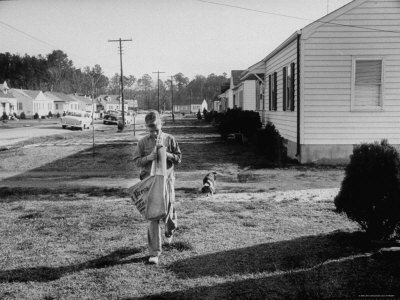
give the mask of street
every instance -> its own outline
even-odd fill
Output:
[[[55,119],[53,120],[49,120],[49,122],[37,123],[23,125],[22,127],[18,126],[13,127],[12,121],[9,122],[9,127],[0,127],[0,149],[7,146],[11,146],[17,143],[36,138],[47,136],[51,136],[59,134],[66,135],[81,134],[82,131],[66,129],[62,129],[59,120]],[[95,131],[105,130],[109,130],[113,128],[117,131],[116,125],[104,125],[102,120],[94,120],[94,127]],[[135,119],[136,126],[142,126],[144,123],[144,115],[138,114]],[[129,128],[133,127],[133,125],[128,125]]]

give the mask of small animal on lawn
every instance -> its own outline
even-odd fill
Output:
[[[216,177],[217,172],[209,172],[203,179],[203,186],[201,190],[202,193],[207,194],[207,196],[211,195],[212,196],[216,191],[215,187]]]

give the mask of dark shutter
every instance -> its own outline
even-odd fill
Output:
[[[273,106],[273,110],[277,111],[277,97],[278,93],[277,88],[277,72],[274,72],[274,80],[273,84],[274,84]]]
[[[268,92],[269,96],[269,111],[273,110],[272,109],[272,79],[271,77],[273,76],[269,75],[269,94]]]
[[[293,111],[294,111],[295,97],[295,63],[293,62],[290,67],[291,67],[291,83],[290,100],[290,110]]]
[[[287,67],[284,67],[283,70],[283,98],[282,102],[283,106],[283,111],[286,111],[286,107],[287,103],[286,99],[287,95]]]

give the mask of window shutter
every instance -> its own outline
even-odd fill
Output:
[[[295,62],[291,63],[291,75],[292,73],[291,80],[291,89],[290,94],[291,92],[290,99],[290,110],[293,111],[294,111],[295,97]]]
[[[277,111],[277,93],[278,95],[277,86],[277,72],[274,72],[274,83],[273,81],[274,86],[274,90],[273,105],[273,110]]]
[[[355,105],[359,107],[372,106],[377,106],[381,105],[382,64],[382,60],[356,60],[355,77]]]
[[[272,109],[272,79],[271,77],[273,76],[269,75],[269,94],[268,92],[269,96],[269,111],[273,110]]]
[[[287,86],[287,67],[284,67],[283,70],[283,97],[282,101],[283,107],[283,111],[286,111],[287,99],[287,90],[286,92]]]

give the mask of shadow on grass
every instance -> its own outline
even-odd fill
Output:
[[[400,294],[400,288],[400,252],[378,252],[379,247],[368,242],[365,235],[360,232],[349,233],[343,232],[334,232],[327,235],[309,236],[287,241],[271,243],[194,257],[171,264],[168,269],[174,272],[180,279],[198,278],[197,282],[201,277],[212,278],[231,277],[225,282],[220,284],[199,286],[177,291],[156,293],[148,296],[128,299],[319,299],[333,297],[353,297],[362,294]]]
[[[144,263],[148,261],[146,256],[127,259],[126,258],[140,253],[145,249],[141,248],[122,248],[124,249],[119,249],[105,256],[79,264],[67,266],[55,267],[48,267],[44,266],[7,270],[0,270],[0,283],[21,282],[35,281],[36,282],[44,282],[53,281],[67,275],[89,269],[98,269],[110,267],[117,265],[121,265],[135,263]]]
[[[132,178],[138,178],[139,174],[138,168],[134,164],[132,157],[135,145],[119,144],[111,144],[107,145],[97,145],[94,149],[95,156],[93,158],[93,150],[91,147],[68,156],[52,161],[41,166],[27,171],[17,175],[6,178],[0,181],[0,199],[4,199],[5,197],[16,196],[46,194],[61,194],[71,192],[76,192],[87,193],[93,196],[108,194],[124,195],[123,191],[119,188],[103,186],[104,187],[93,186],[67,185],[67,181],[78,181],[82,179],[97,177]],[[42,157],[37,157],[36,159],[40,161]],[[43,157],[45,160],[45,153]]]
[[[366,252],[378,249],[378,246],[371,245],[363,232],[353,232],[351,233],[338,231],[326,235],[308,236],[297,238],[292,240],[261,244],[250,247],[231,250],[208,254],[190,258],[177,262],[169,266],[168,269],[175,273],[179,278],[196,278],[208,276],[230,276],[240,274],[250,274],[264,272],[274,272],[285,271],[302,268],[310,268],[329,260],[341,258]]]
[[[122,300],[145,299],[267,299],[271,300],[280,299],[297,299],[301,300],[324,299],[356,299],[360,300],[375,299],[400,299],[400,272],[396,263],[400,261],[400,252],[374,255],[370,258],[358,257],[352,260],[335,262],[317,269],[308,269],[297,272],[292,272],[269,274],[257,278],[231,280],[215,285],[202,285],[186,289],[132,298],[126,298]],[[367,295],[382,295],[374,297]]]

